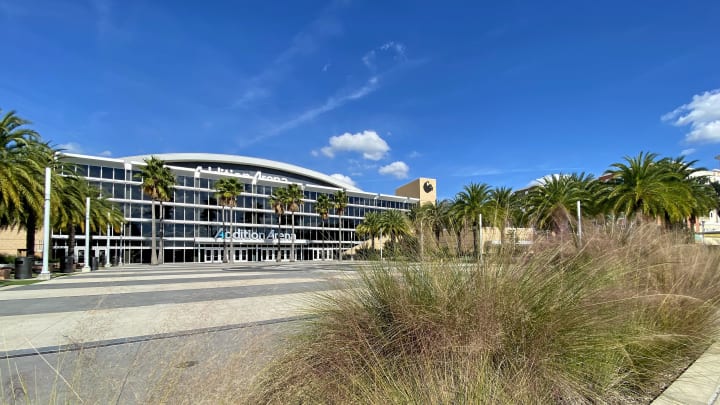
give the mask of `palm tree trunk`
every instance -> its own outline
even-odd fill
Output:
[[[235,263],[234,241],[233,238],[233,215],[232,206],[229,206],[229,218],[228,225],[230,232],[230,242],[229,240],[231,254],[230,255],[230,262]]]
[[[281,261],[280,254],[280,240],[279,235],[281,231],[281,215],[278,215],[278,231],[276,235],[275,236],[275,240],[277,244],[276,253],[276,262],[280,262]]]
[[[291,222],[292,220],[291,229],[292,229],[291,234],[291,252],[290,261],[295,261],[295,249],[294,251],[295,243],[295,234],[294,229],[295,231],[294,224],[294,216],[295,212],[293,210],[291,213]]]
[[[35,215],[31,210],[28,215],[28,219],[26,225],[26,256],[30,257],[34,257],[35,251],[35,235],[37,228],[37,220]]]
[[[462,233],[459,229],[459,231],[456,231],[457,241],[457,250],[458,256],[461,256],[462,254]]]
[[[321,246],[322,246],[321,256],[321,260],[325,261],[326,257],[326,242],[327,238],[326,237],[325,224],[325,220],[321,218],[322,224],[322,242]]]
[[[478,231],[477,227],[473,227],[473,232],[472,230],[473,238],[473,253],[475,257],[478,257]]]
[[[340,214],[339,217],[339,224],[338,228],[339,236],[339,244],[338,257],[339,261],[342,261],[342,214]]]
[[[158,263],[157,253],[156,246],[157,248],[156,237],[156,217],[154,208],[155,206],[155,200],[152,200],[151,203],[151,265],[157,265]],[[87,262],[87,257],[86,260]]]
[[[223,227],[224,230],[223,235],[223,251],[224,251],[222,263],[227,263],[228,261],[228,242],[227,240],[228,230],[226,218],[226,206],[222,205],[221,211]]]
[[[75,256],[74,258],[75,246],[76,242],[75,241],[75,227],[73,223],[69,224],[67,228],[68,240],[67,244],[68,250],[68,254],[66,255],[72,257],[72,261],[74,265],[75,261]]]

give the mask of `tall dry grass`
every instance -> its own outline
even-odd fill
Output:
[[[321,296],[310,311],[315,314],[290,341],[287,351],[257,380],[247,401],[251,403],[591,403],[647,403],[708,346],[718,331],[717,305],[720,294],[720,252],[702,246],[688,245],[681,236],[648,226],[612,234],[600,231],[585,236],[584,245],[543,241],[524,253],[501,251],[485,256],[482,262],[379,263],[361,274],[360,280],[341,292]]]

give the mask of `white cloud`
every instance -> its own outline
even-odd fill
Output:
[[[347,185],[354,187],[356,187],[356,184],[354,180],[348,176],[342,174],[336,173],[329,176]]]
[[[250,106],[254,102],[258,100],[263,99],[267,97],[271,94],[269,90],[265,88],[261,87],[257,85],[253,85],[243,92],[243,94],[234,101],[232,107],[235,108],[245,108]]]
[[[321,147],[321,152],[325,155],[332,158],[338,152],[345,151],[362,153],[363,158],[376,161],[385,157],[390,149],[386,141],[381,138],[375,131],[370,130],[366,130],[355,134],[347,133],[337,136],[332,136],[329,140],[329,146]]]
[[[408,165],[401,161],[396,161],[385,166],[379,167],[378,173],[382,175],[391,175],[399,179],[403,179],[408,177],[409,168]]]
[[[696,149],[692,148],[688,148],[690,149],[685,149],[680,152],[680,156],[687,156],[696,152]]]
[[[412,150],[408,156],[408,157],[412,159],[415,158],[421,157],[423,155],[419,152],[414,150],[413,151]]]
[[[691,102],[681,106],[669,113],[661,117],[662,121],[669,121],[678,126],[690,126],[690,132],[686,134],[685,140],[689,142],[699,142],[716,143],[720,142],[720,89],[715,89],[698,95],[694,95]]]
[[[527,186],[528,187],[538,186],[542,186],[550,180],[554,178],[554,179],[558,179],[563,176],[568,176],[564,174],[559,174],[555,173],[557,174],[549,174],[543,177],[534,180],[530,182]]]
[[[323,105],[307,110],[294,118],[282,123],[274,128],[265,136],[258,138],[257,140],[267,137],[276,135],[287,130],[294,128],[301,124],[314,119],[320,115],[326,113],[342,106],[348,102],[362,98],[377,90],[379,81],[377,77],[371,77],[363,86],[350,92],[329,98]]]
[[[401,62],[407,59],[405,51],[406,51],[405,45],[401,43],[393,41],[389,41],[380,46],[367,52],[362,58],[363,64],[371,70],[375,71],[378,67],[377,65],[381,62],[381,55],[388,54],[393,61],[397,62]],[[383,57],[387,59],[387,56]]]
[[[83,147],[79,144],[75,142],[67,142],[69,143],[59,144],[56,146],[60,151],[65,153],[84,154],[94,153],[93,152],[89,152]],[[105,150],[97,154],[100,156],[108,157],[112,156],[112,152],[109,150]]]
[[[84,149],[78,144],[73,142],[68,142],[70,143],[61,144],[57,145],[57,148],[61,150],[62,152],[71,153],[81,154],[84,153]]]

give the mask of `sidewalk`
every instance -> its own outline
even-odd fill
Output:
[[[669,387],[653,402],[653,405],[709,405],[720,404],[719,396],[720,394],[720,342],[716,342],[697,360]]]

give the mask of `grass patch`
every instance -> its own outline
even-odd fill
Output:
[[[46,280],[37,279],[37,274],[33,274],[32,278],[26,279],[17,279],[11,278],[3,280],[0,280],[0,288],[2,287],[9,286],[26,285],[38,283]],[[51,272],[51,279],[60,277],[69,276],[76,273],[69,273]],[[12,272],[10,277],[14,276]]]
[[[290,339],[287,350],[259,377],[250,394],[250,403],[383,403],[648,403],[709,345],[718,332],[717,306],[720,295],[720,254],[705,247],[685,244],[682,235],[667,233],[650,226],[625,232],[586,234],[586,245],[579,249],[571,243],[539,242],[531,251],[517,255],[499,251],[478,262],[379,263],[362,273],[360,280],[339,293],[322,295],[310,310],[315,317],[305,322],[304,328]]]
[[[0,280],[0,287],[9,286],[23,285],[27,285],[36,283],[44,281],[45,280],[40,280],[32,278],[30,279],[16,279]]]

